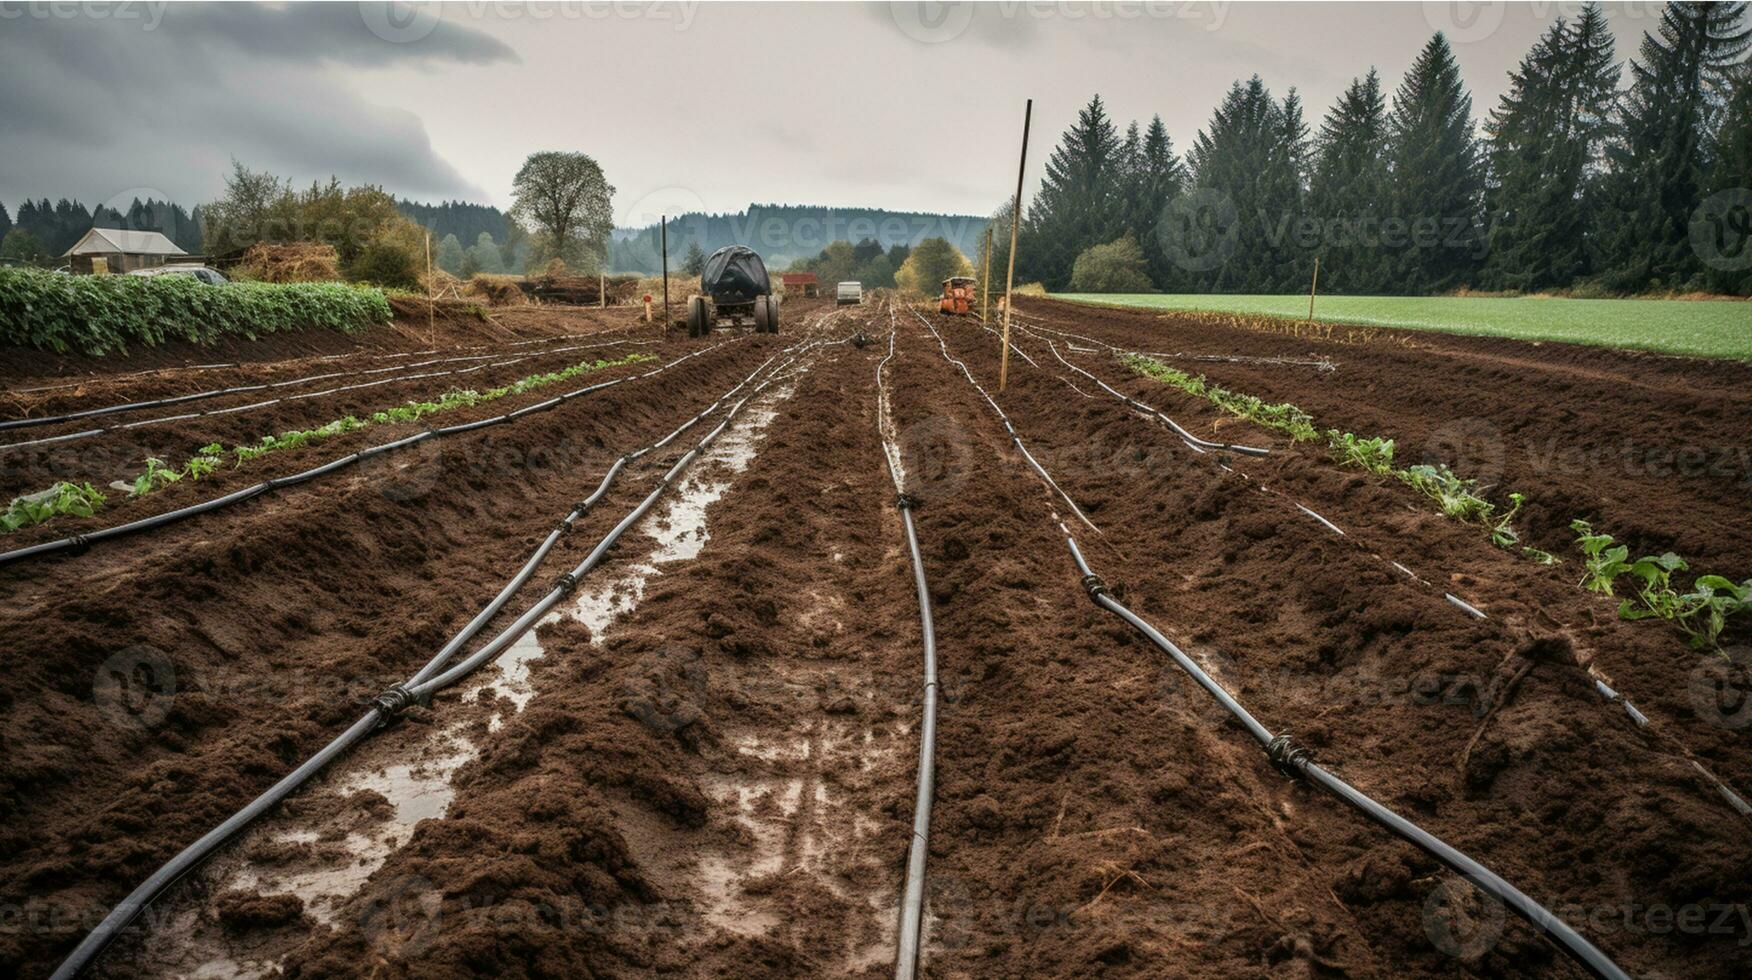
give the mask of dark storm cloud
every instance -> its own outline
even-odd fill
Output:
[[[344,180],[380,182],[398,194],[429,197],[476,196],[480,190],[435,153],[420,118],[359,90],[330,68],[426,68],[517,61],[511,47],[481,32],[396,5],[371,4],[225,5],[56,5],[0,2],[0,200],[13,207],[24,197],[79,196],[88,206],[152,192],[190,203],[213,197],[232,157],[303,182],[336,174]]]

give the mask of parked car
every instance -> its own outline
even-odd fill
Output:
[[[856,281],[838,282],[836,294],[836,305],[856,305],[862,303],[862,292],[861,283]]]
[[[208,285],[223,285],[229,283],[229,279],[218,270],[203,266],[173,265],[134,270],[127,274],[135,276],[148,277],[167,275],[179,275],[188,276]]]

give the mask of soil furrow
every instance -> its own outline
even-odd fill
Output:
[[[1679,756],[1630,724],[1620,709],[1600,701],[1579,666],[1572,632],[1513,608],[1483,622],[1459,613],[1435,592],[1412,588],[1375,557],[1180,447],[1176,438],[1112,400],[1066,401],[1057,382],[1012,360],[1010,390],[1000,397],[1036,456],[1059,463],[1053,475],[1104,529],[1122,554],[1091,553],[1091,561],[1128,589],[1128,604],[1213,664],[1265,724],[1288,729],[1331,756],[1334,770],[1494,868],[1554,909],[1744,902],[1749,896],[1735,872],[1749,858],[1737,818]],[[1357,912],[1376,948],[1392,950],[1391,962],[1440,974],[1453,963],[1422,937],[1437,876],[1432,862],[1318,797],[1303,800],[1335,847],[1325,882]],[[1646,929],[1592,936],[1635,973],[1677,970],[1691,976],[1733,975],[1734,937],[1705,942]],[[1492,972],[1562,969],[1554,950],[1515,924],[1484,954]],[[962,329],[952,349],[995,388],[997,351],[986,335]],[[1525,662],[1536,664],[1497,710],[1505,669]],[[1240,462],[1260,480],[1277,486],[1270,460]],[[1513,562],[1484,545],[1474,567]],[[1694,725],[1692,735],[1712,744],[1711,731]],[[1407,535],[1404,544],[1422,554],[1420,538]],[[1620,871],[1603,879],[1595,862]],[[1331,517],[1324,498],[1309,500]]]

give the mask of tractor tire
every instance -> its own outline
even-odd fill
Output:
[[[753,319],[756,332],[761,333],[767,333],[772,332],[772,306],[771,297],[767,295],[756,296],[753,303]]]
[[[769,297],[769,328],[768,333],[779,334],[781,318],[780,313],[782,304],[780,298],[775,295]]]
[[[700,296],[694,296],[689,299],[687,316],[688,334],[692,339],[707,336],[711,329],[711,322],[710,315],[707,310],[705,297]]]

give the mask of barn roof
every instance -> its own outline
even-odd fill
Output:
[[[797,273],[785,273],[781,274],[782,282],[786,285],[799,285],[820,282],[814,273],[808,272],[799,272]]]
[[[188,255],[160,232],[123,230],[94,227],[62,256],[116,253],[147,255]]]

